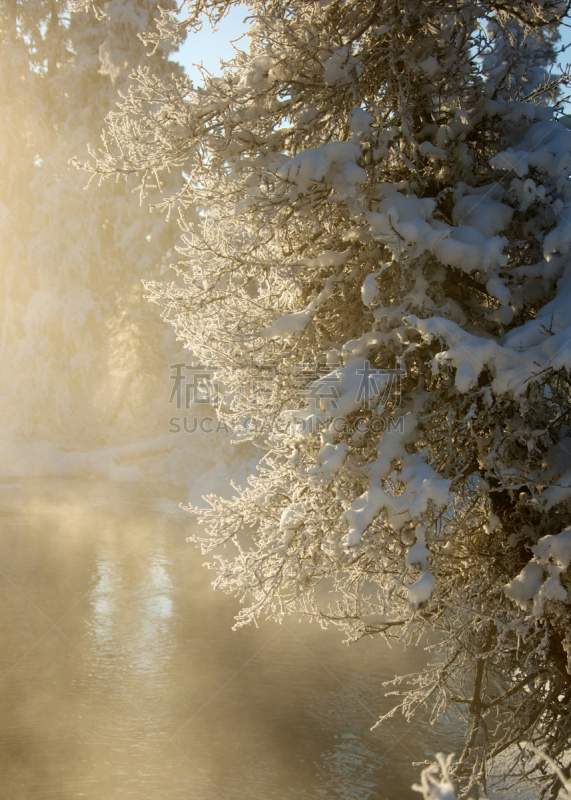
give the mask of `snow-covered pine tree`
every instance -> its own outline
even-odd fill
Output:
[[[141,314],[143,275],[159,277],[168,249],[177,238],[176,222],[168,226],[132,201],[131,186],[109,183],[99,194],[83,194],[86,177],[66,163],[72,155],[84,155],[86,140],[97,135],[121,88],[128,84],[130,72],[146,60],[160,77],[183,69],[168,57],[173,49],[164,47],[150,59],[137,34],[153,26],[158,13],[155,2],[114,1],[103,4],[107,17],[100,21],[92,14],[70,14],[69,3],[62,0],[12,0],[0,4],[0,32],[5,42],[1,60],[3,75],[3,175],[3,220],[0,226],[4,278],[0,402],[3,438],[24,442],[43,438],[70,447],[97,448],[110,429],[109,422],[120,423],[124,439],[156,435],[156,423],[146,414],[153,398],[156,402],[157,370],[166,371],[160,341],[165,324],[153,324],[152,314]],[[118,405],[125,397],[132,403],[131,415]]]
[[[213,496],[199,513],[206,532],[199,540],[219,574],[214,585],[243,599],[238,626],[259,618],[301,613],[341,626],[352,640],[375,633],[410,641],[430,630],[440,641],[437,663],[401,686],[405,714],[430,704],[435,719],[452,704],[469,720],[464,751],[454,771],[466,792],[485,787],[488,761],[513,748],[523,738],[548,749],[559,765],[569,761],[571,678],[571,430],[570,426],[571,308],[571,125],[558,106],[558,90],[567,77],[551,75],[558,25],[567,17],[568,3],[551,0],[406,0],[293,2],[252,0],[249,53],[238,50],[221,77],[206,76],[199,87],[184,79],[166,83],[141,70],[120,109],[109,118],[106,143],[87,166],[101,176],[140,174],[142,190],[176,166],[188,177],[170,200],[181,209],[185,285],[148,287],[198,362],[214,366],[220,417],[242,438],[254,438],[264,452],[257,472],[231,501]],[[215,21],[233,4],[227,0],[189,1],[186,23],[166,13],[151,40],[157,45],[201,25],[204,13]],[[205,209],[199,230],[185,223],[185,209],[193,202]],[[556,779],[531,766],[532,778],[556,791]]]

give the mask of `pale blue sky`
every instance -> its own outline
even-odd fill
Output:
[[[218,27],[217,31],[213,32],[209,24],[205,23],[202,31],[197,34],[189,35],[177,54],[177,59],[185,68],[190,77],[198,83],[200,79],[200,74],[193,64],[202,62],[205,68],[212,72],[219,72],[220,59],[227,60],[233,56],[233,49],[230,40],[238,38],[247,28],[243,21],[248,12],[248,6],[238,6],[231,10]],[[236,45],[241,49],[247,50],[248,44],[246,39]]]

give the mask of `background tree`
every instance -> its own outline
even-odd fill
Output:
[[[168,170],[183,169],[186,179],[162,207],[179,206],[184,236],[184,286],[151,284],[150,293],[199,361],[216,365],[212,379],[219,393],[218,413],[240,439],[254,439],[264,450],[257,472],[232,500],[209,496],[202,547],[212,551],[217,585],[245,602],[236,624],[298,612],[341,626],[352,640],[375,633],[411,641],[430,631],[439,637],[439,658],[423,674],[398,679],[406,715],[429,703],[435,719],[452,705],[468,720],[465,748],[454,770],[466,793],[485,785],[489,760],[505,751],[515,752],[524,769],[555,797],[560,783],[513,746],[524,738],[547,749],[567,772],[571,698],[569,568],[571,560],[571,439],[569,429],[571,183],[571,135],[557,95],[568,76],[551,74],[558,26],[567,16],[568,3],[484,0],[284,2],[251,2],[250,51],[238,50],[221,78],[206,75],[198,88],[183,78],[166,82],[141,69],[119,111],[108,118],[106,143],[87,166],[100,177],[139,174],[143,195]],[[158,46],[225,14],[230,0],[189,1],[186,21],[165,12],[150,42]],[[186,210],[196,203],[205,210],[198,230],[186,222]]]
[[[3,123],[3,221],[0,227],[4,268],[1,368],[3,377],[0,401],[5,438],[22,442],[44,439],[69,447],[97,448],[102,441],[117,442],[154,436],[162,423],[157,418],[158,386],[161,390],[160,402],[168,398],[168,375],[164,325],[143,311],[141,276],[159,276],[178,233],[175,220],[168,226],[132,201],[131,186],[109,183],[101,192],[84,195],[85,177],[66,164],[71,156],[84,153],[87,139],[97,135],[120,90],[128,85],[130,72],[148,58],[138,33],[152,27],[158,14],[155,2],[105,2],[105,19],[99,20],[91,13],[70,15],[69,3],[59,0],[10,1],[1,4]],[[148,62],[157,76],[182,74],[182,68],[170,58],[173,47],[161,47]],[[174,355],[179,349],[168,343]]]

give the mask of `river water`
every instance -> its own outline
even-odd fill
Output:
[[[423,719],[409,726],[400,715],[371,731],[376,719],[393,705],[381,683],[399,672],[412,672],[424,663],[424,652],[390,649],[377,637],[346,647],[339,632],[295,621],[231,631],[238,600],[211,590],[212,573],[201,566],[205,557],[185,541],[195,521],[179,509],[180,493],[170,487],[51,479],[0,483],[0,585],[2,609],[0,617],[0,797],[7,800],[120,800],[176,800],[330,800],[405,800],[419,796],[409,788],[420,772],[411,763],[450,749],[449,731],[431,729]]]

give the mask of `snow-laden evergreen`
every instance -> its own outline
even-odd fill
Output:
[[[212,366],[220,416],[240,440],[253,439],[263,449],[258,471],[232,500],[208,496],[209,508],[196,509],[206,527],[201,542],[218,574],[215,586],[243,598],[237,624],[302,612],[342,627],[352,640],[376,633],[409,641],[431,630],[440,641],[435,665],[419,675],[396,679],[406,715],[429,703],[435,719],[452,704],[467,718],[466,747],[453,771],[466,793],[486,786],[487,762],[524,738],[546,748],[564,766],[571,730],[571,605],[570,601],[571,447],[569,372],[571,365],[571,124],[556,105],[567,76],[549,73],[568,3],[486,0],[380,0],[289,3],[284,0],[254,0],[250,5],[250,52],[238,50],[220,78],[205,74],[202,86],[140,70],[119,111],[108,118],[105,147],[93,153],[89,168],[99,177],[138,174],[142,194],[182,167],[186,180],[162,207],[179,209],[184,233],[181,268],[185,284],[151,284],[148,289],[198,363]],[[201,25],[204,12],[216,22],[233,3],[226,0],[188,2],[186,22],[164,12],[158,31],[147,36],[158,47]],[[204,209],[200,226],[192,225],[187,210],[195,204]],[[546,786],[557,780],[533,768],[531,777]]]

